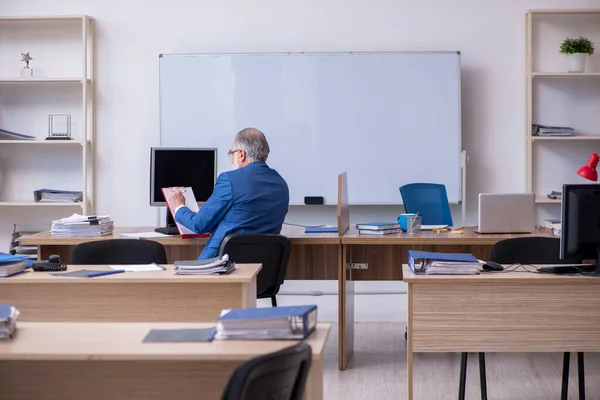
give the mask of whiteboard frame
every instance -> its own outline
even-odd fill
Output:
[[[218,56],[222,57],[233,56],[299,56],[303,55],[314,56],[336,56],[359,55],[408,55],[412,54],[416,55],[431,54],[454,54],[458,55],[458,109],[458,130],[459,134],[458,147],[457,151],[459,158],[458,172],[459,176],[459,199],[455,202],[448,202],[452,204],[462,205],[462,217],[464,226],[466,210],[466,164],[468,159],[466,152],[463,148],[462,131],[462,82],[461,71],[462,65],[461,52],[457,50],[454,51],[356,51],[334,52],[228,52],[220,53],[216,52],[202,53],[161,53],[158,55],[159,83],[159,146],[163,146],[163,123],[162,112],[163,108],[162,99],[162,76],[160,71],[161,65],[160,61],[164,57],[213,57]],[[401,196],[399,196],[399,202],[388,202],[380,203],[350,202],[350,206],[377,206],[404,205]],[[305,206],[304,203],[295,203],[290,202],[289,206]],[[335,204],[323,204],[330,206]]]

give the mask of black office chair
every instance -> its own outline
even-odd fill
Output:
[[[165,250],[162,244],[149,240],[127,239],[107,239],[82,243],[76,246],[73,250],[71,257],[71,263],[83,265],[98,264],[148,264],[152,263],[163,264],[167,264],[167,258]]]
[[[276,295],[284,281],[288,263],[290,257],[291,243],[287,237],[277,234],[230,234],[223,239],[220,245],[218,256],[228,254],[230,260],[239,263],[261,263],[262,267],[257,278],[257,298],[271,298],[272,307],[277,307]]]
[[[231,377],[222,396],[221,400],[244,400],[265,399],[300,400],[303,395],[312,359],[311,347],[304,341],[280,351],[253,358],[236,368]]]
[[[501,264],[580,264],[583,260],[576,258],[560,259],[560,239],[548,237],[520,237],[500,241],[493,245],[490,254],[489,260]],[[479,353],[479,360],[481,395],[481,399],[487,399],[487,391],[485,365],[485,353]],[[569,365],[570,353],[565,352],[563,363],[562,392],[561,399],[567,400],[569,369]],[[461,353],[461,361],[459,389],[459,399],[464,399],[466,376],[467,353]],[[583,353],[579,351],[578,356],[579,390],[580,399],[585,399],[584,378],[584,364]]]

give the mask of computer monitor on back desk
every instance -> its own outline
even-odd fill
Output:
[[[561,221],[560,250],[560,258],[579,257],[585,260],[595,260],[595,268],[590,272],[583,272],[584,275],[596,276],[600,277],[600,184],[564,184],[563,188],[561,210],[562,217]]]
[[[160,188],[169,187],[191,187],[195,197],[199,205],[205,202],[212,195],[217,175],[217,148],[178,148],[154,147],[151,150],[150,181],[150,205],[155,207],[168,206]],[[172,234],[178,234],[175,222],[170,212],[166,211],[166,227],[156,229],[157,232]]]

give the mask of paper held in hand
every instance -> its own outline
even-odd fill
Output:
[[[178,188],[182,193],[185,198],[185,206],[194,212],[199,212],[199,207],[195,198],[193,191],[191,187],[181,187],[183,188]],[[182,239],[193,238],[205,237],[209,237],[210,235],[205,233],[199,234],[196,233],[190,229],[175,221],[178,229]],[[175,210],[171,208],[171,205],[169,204],[169,200],[173,193],[173,188],[162,188],[161,190],[165,199],[167,203],[168,209],[172,216],[174,220],[175,220]]]

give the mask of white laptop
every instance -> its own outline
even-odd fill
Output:
[[[477,233],[530,233],[535,231],[535,199],[533,193],[479,193],[479,205],[478,228]]]

